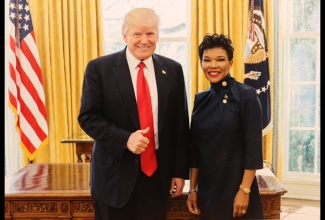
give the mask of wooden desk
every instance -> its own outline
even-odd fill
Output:
[[[78,163],[89,162],[90,162],[91,156],[94,140],[90,138],[91,137],[84,135],[86,136],[81,136],[74,138],[63,139],[61,142],[62,143],[70,143],[75,144],[75,149],[78,160],[77,161]],[[82,156],[83,154],[85,157],[85,161],[83,161]]]
[[[28,165],[9,177],[5,185],[5,202],[4,207],[5,213],[4,215],[5,219],[63,219],[90,220],[94,220],[94,207],[93,200],[90,194],[89,186],[90,170],[89,163],[51,164],[35,164]],[[265,219],[280,219],[281,195],[287,192],[269,169],[266,168],[258,171],[257,175],[263,206],[263,211]],[[167,215],[167,220],[198,220],[198,217],[189,213],[186,205],[188,186],[188,181],[182,196],[172,199]]]
[[[69,164],[30,164],[20,170],[9,178],[5,185],[5,219],[90,219],[94,219],[94,207],[92,198],[89,192],[89,177],[90,171],[88,163],[73,163]]]
[[[281,205],[281,196],[287,192],[287,191],[274,174],[268,167],[264,167],[263,169],[257,170],[256,174],[257,182],[258,182],[259,190],[262,202],[264,218],[267,219],[280,219]]]

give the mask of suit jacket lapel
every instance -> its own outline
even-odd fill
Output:
[[[115,63],[116,65],[116,70],[115,68],[114,73],[116,80],[117,84],[120,89],[121,97],[124,101],[125,105],[126,105],[130,115],[133,123],[134,123],[135,127],[139,128],[140,126],[140,122],[139,122],[137,106],[135,95],[129,68],[126,58],[126,51],[124,48],[124,50],[120,52],[117,58]]]
[[[115,66],[114,73],[115,77],[123,99],[131,117],[132,121],[136,127],[140,128],[140,122],[139,122],[137,106],[134,90],[128,64],[126,58],[126,48],[120,52],[115,62]],[[168,84],[167,80],[168,74],[168,69],[162,65],[163,63],[154,53],[153,58],[157,86],[158,102],[158,132],[160,131],[163,125],[164,119],[163,115],[165,114],[168,98],[167,93],[168,95]]]
[[[158,100],[158,133],[160,132],[163,125],[165,113],[168,99],[168,96],[165,94],[168,94],[168,84],[167,82],[168,72],[167,68],[163,66],[163,62],[154,54],[153,56],[153,60],[155,72],[157,88]]]

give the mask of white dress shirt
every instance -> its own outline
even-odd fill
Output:
[[[144,74],[146,78],[149,87],[151,99],[153,116],[154,126],[155,146],[157,150],[159,148],[158,137],[158,104],[157,87],[155,75],[153,61],[151,56],[147,59],[142,61],[143,62],[145,63]],[[136,87],[137,81],[137,76],[139,69],[138,65],[141,61],[142,60],[139,60],[131,54],[128,47],[127,46],[126,53],[126,57],[129,67],[131,75],[134,91],[136,97],[137,99],[137,91]]]

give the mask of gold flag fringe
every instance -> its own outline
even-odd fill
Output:
[[[270,132],[272,130],[273,126],[272,122],[268,122],[270,123],[262,130],[262,136],[264,136]]]

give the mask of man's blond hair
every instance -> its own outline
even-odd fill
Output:
[[[134,25],[151,27],[155,27],[157,31],[157,33],[159,33],[159,29],[160,19],[159,17],[153,9],[149,8],[135,8],[131,10],[125,15],[124,20],[122,27],[122,34],[126,34],[129,28]]]

